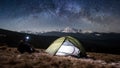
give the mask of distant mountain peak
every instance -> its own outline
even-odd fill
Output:
[[[61,30],[61,32],[68,33],[78,33],[82,30],[75,29],[75,28],[66,27],[65,29]]]

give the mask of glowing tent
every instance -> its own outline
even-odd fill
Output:
[[[46,52],[50,54],[51,55],[55,55],[66,56],[70,56],[81,57],[86,56],[86,52],[81,43],[76,39],[70,36],[64,36],[66,37],[61,37],[54,41],[46,50]]]

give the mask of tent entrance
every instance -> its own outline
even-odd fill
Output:
[[[73,44],[67,40],[61,45],[61,46],[57,52],[56,55],[73,55],[77,56],[80,52],[80,51],[77,47],[73,46],[75,45]]]

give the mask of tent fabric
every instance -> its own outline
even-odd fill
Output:
[[[56,55],[55,54],[62,44],[64,42],[65,38],[66,37],[62,37],[60,38],[59,38],[52,43],[47,49],[46,52],[47,52],[52,55]]]
[[[56,55],[73,55],[77,56],[80,52],[81,51],[70,42],[68,40],[64,42],[57,52]]]
[[[66,37],[61,37],[54,41],[46,50],[46,52],[50,54],[51,55],[71,55],[75,56],[82,55],[86,55],[86,52],[84,48],[83,48],[81,43],[76,39],[70,36],[64,36]]]
[[[84,55],[86,55],[86,52],[82,45],[78,40],[73,37],[69,36],[67,36],[68,40],[72,43],[78,48],[79,48],[80,51],[81,49],[81,54]]]

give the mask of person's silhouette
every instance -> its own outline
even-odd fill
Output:
[[[35,52],[35,49],[32,47],[33,46],[28,43],[28,39],[24,40],[20,40],[20,42],[17,49],[20,53],[28,52],[29,53]],[[26,42],[26,40],[27,40],[27,41]]]

